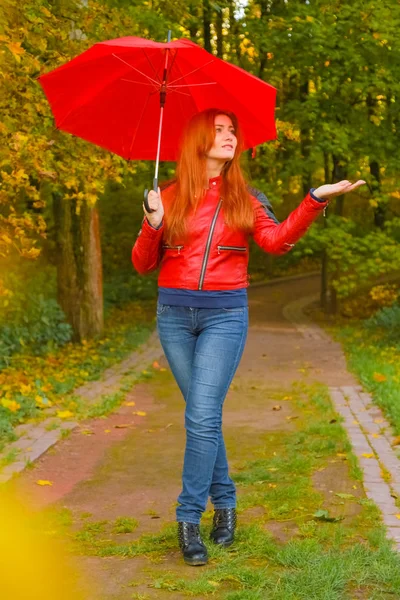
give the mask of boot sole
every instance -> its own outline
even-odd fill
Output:
[[[191,566],[201,566],[207,564],[208,560],[207,558],[203,559],[197,558],[199,559],[190,559],[184,558],[185,563]]]

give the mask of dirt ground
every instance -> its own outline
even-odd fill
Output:
[[[137,519],[139,526],[133,533],[124,535],[124,542],[135,539],[145,533],[158,532],[166,522],[175,522],[175,501],[179,493],[185,434],[183,423],[184,403],[168,369],[147,382],[137,385],[127,394],[124,405],[107,418],[99,418],[83,424],[39,459],[32,469],[26,471],[12,483],[34,507],[39,508],[53,504],[68,508],[77,520],[86,512],[93,521],[112,520],[122,516],[130,516]],[[318,277],[249,290],[250,326],[245,352],[224,407],[224,434],[232,472],[244,462],[254,457],[266,433],[294,428],[295,424],[285,418],[294,411],[289,402],[281,402],[281,411],[273,411],[274,391],[290,388],[294,381],[319,381],[329,385],[354,385],[355,381],[348,372],[339,346],[324,340],[305,339],[283,316],[282,308],[291,301],[318,292]],[[161,562],[151,565],[145,557],[125,559],[114,557],[76,557],[75,562],[88,600],[129,600],[134,590],[129,584],[134,580],[144,580],[149,570],[185,572],[185,576],[196,576],[196,570],[184,565],[178,547]],[[351,484],[344,465],[337,465],[318,474],[314,486],[325,494],[334,486],[350,490]],[[283,544],[293,535],[295,525],[269,522],[267,528]],[[135,594],[145,593],[149,598],[165,598],[165,592],[150,588],[144,583],[134,588]],[[255,507],[242,514],[240,518],[248,522],[259,519],[263,507]],[[41,487],[34,484],[38,479],[51,480],[54,485]],[[137,411],[146,412],[143,417],[131,413]],[[160,359],[160,366],[169,367],[164,359]],[[175,592],[174,600],[184,597]],[[136,406],[126,406],[133,401]]]

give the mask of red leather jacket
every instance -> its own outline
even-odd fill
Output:
[[[172,245],[166,245],[163,240],[164,224],[158,229],[153,228],[145,218],[132,251],[132,261],[135,268],[140,274],[146,274],[161,266],[158,281],[158,286],[196,290],[231,290],[249,286],[247,270],[249,255],[249,236],[239,230],[231,230],[224,221],[223,202],[219,195],[221,176],[209,180],[209,188],[203,201],[197,210],[195,218],[189,216],[189,238],[184,244],[178,240]],[[304,234],[329,202],[314,200],[309,192],[297,208],[291,212],[286,220],[280,223],[276,220],[266,196],[254,188],[249,188],[255,214],[255,222],[252,236],[256,243],[266,252],[279,255],[288,252]],[[165,214],[174,198],[175,183],[161,192]]]

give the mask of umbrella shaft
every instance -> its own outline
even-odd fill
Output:
[[[167,48],[166,52],[164,70],[163,76],[163,80],[160,92],[160,116],[158,137],[157,152],[155,170],[155,174],[153,183],[153,187],[154,191],[158,191],[158,180],[159,162],[161,143],[162,128],[164,107],[166,98],[166,85],[168,62],[169,55],[169,51]]]

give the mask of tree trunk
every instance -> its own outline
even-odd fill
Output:
[[[328,298],[329,280],[329,276],[328,255],[325,247],[322,252],[321,267],[321,282],[320,303],[322,308],[326,313],[328,310]],[[329,165],[329,155],[325,150],[324,155],[324,169],[325,177],[324,179],[326,183],[330,180]],[[326,228],[327,226],[328,211],[328,207],[326,207],[325,212],[325,217],[323,221],[323,227]]]
[[[347,178],[347,174],[348,170],[346,161],[344,159],[341,161],[339,156],[333,155],[333,163],[332,182],[338,182],[342,180]],[[343,195],[336,197],[335,214],[339,216],[343,216],[344,203],[344,199],[345,195]]]
[[[75,342],[92,338],[102,333],[103,329],[103,308],[102,267],[98,212],[96,207],[89,207],[86,203],[82,203],[79,215],[76,210],[77,206],[75,200],[64,200],[60,194],[53,194],[54,217],[56,228],[57,262],[57,293],[58,301],[73,329]]]
[[[347,163],[344,159],[340,160],[340,156],[332,155],[333,159],[332,182],[337,182],[342,180],[347,177],[347,169],[348,171]],[[336,289],[331,286],[330,291],[331,304],[330,309],[333,314],[337,314],[339,310],[339,300],[337,294]],[[340,196],[336,197],[335,214],[339,216],[343,216],[344,202],[345,193]]]
[[[377,195],[379,196],[381,185],[380,169],[378,161],[372,160],[369,165],[370,167],[370,174],[373,176],[372,185],[373,196]],[[386,208],[383,204],[378,202],[378,206],[374,210],[374,223],[378,228],[383,229],[385,221]]]
[[[209,0],[203,0],[203,20],[204,42],[204,49],[211,53],[211,13],[210,4]]]
[[[310,139],[310,131],[308,125],[306,125],[301,127],[300,137],[302,164],[303,164],[302,175],[302,179],[303,195],[306,195],[312,186],[312,175],[310,165],[310,158],[312,143]],[[300,100],[303,104],[308,100],[309,88],[309,80],[300,85],[299,94]],[[304,109],[301,110],[304,114]]]

